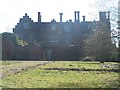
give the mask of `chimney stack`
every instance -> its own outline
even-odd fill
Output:
[[[42,13],[38,12],[38,22],[41,22],[41,14]]]
[[[75,19],[74,21],[76,22],[76,11],[74,11]]]
[[[80,21],[79,17],[79,13],[81,12],[77,11],[78,17],[78,23]]]
[[[79,22],[80,20],[79,16],[80,12],[78,11],[76,11],[74,12],[75,16],[75,22]]]
[[[60,17],[60,22],[62,22],[62,17],[63,13],[59,13]]]
[[[108,20],[110,20],[110,11],[108,11]]]
[[[106,12],[99,12],[99,20],[101,21],[105,21],[106,19]]]
[[[27,16],[27,13],[25,13],[25,16]]]
[[[83,16],[83,22],[85,22],[85,16]]]

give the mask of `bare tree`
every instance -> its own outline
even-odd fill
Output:
[[[94,7],[95,8],[97,8],[99,12],[100,11],[104,11],[102,10],[106,11],[110,11],[110,15],[111,15],[110,19],[111,25],[111,30],[112,38],[111,36],[112,41],[116,44],[118,44],[119,37],[118,34],[118,27],[117,29],[118,25],[118,4],[119,0],[96,0]]]
[[[100,61],[103,62],[107,60],[109,60],[109,59],[111,55],[111,48],[112,50],[111,45],[111,37],[110,32],[111,34],[109,26],[110,25],[104,24],[108,22],[100,22],[94,27],[96,27],[95,30],[94,30],[90,33],[88,37],[85,41],[85,48],[86,56],[91,56],[95,59]]]
[[[96,30],[89,35],[85,42],[85,51],[87,56],[91,56],[95,58],[95,59],[102,60],[102,61],[110,59],[113,56],[115,56],[115,59],[118,53],[118,58],[119,60],[120,56],[120,38],[119,34],[120,27],[118,18],[120,18],[120,14],[118,12],[118,0],[114,1],[116,0],[96,0],[96,5],[93,5],[98,8],[98,11],[109,11],[111,14],[110,21],[111,25],[111,29],[109,29],[107,28],[105,23],[103,23],[97,24],[97,28],[95,28]],[[118,52],[117,51],[115,46],[119,43],[119,45]],[[119,0],[119,4],[120,6],[120,2]]]

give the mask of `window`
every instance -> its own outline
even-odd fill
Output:
[[[66,32],[70,32],[70,26],[65,26],[65,30]]]
[[[24,22],[23,25],[24,29],[29,29],[29,22]]]
[[[51,34],[49,37],[49,41],[52,42],[57,42],[58,40],[58,35],[54,34]]]
[[[56,25],[54,24],[51,25],[52,30],[56,30]]]
[[[29,41],[32,41],[30,42],[34,41],[35,37],[34,38],[34,34],[30,34],[29,37]]]

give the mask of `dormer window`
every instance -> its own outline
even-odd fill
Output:
[[[23,25],[24,29],[29,29],[29,22],[24,22]]]

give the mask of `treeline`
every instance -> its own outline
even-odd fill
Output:
[[[85,41],[85,46],[84,44],[85,48],[84,50],[87,57],[88,56],[92,57],[96,60],[97,60],[101,62],[110,61],[119,61],[119,56],[120,52],[119,50],[120,48],[118,48],[116,47],[116,43],[113,43],[112,39],[117,39],[115,38],[111,35],[111,31],[109,27],[105,25],[103,24],[105,23],[99,23],[99,24],[95,29],[94,31],[89,34]]]
[[[2,36],[2,59],[5,60],[28,60],[32,59],[30,60],[34,59],[38,60],[36,59],[41,59],[40,54],[41,48],[36,45],[37,46],[35,46],[31,44],[28,45],[28,42],[23,40],[19,39],[19,37],[13,34],[9,33],[3,33]]]

